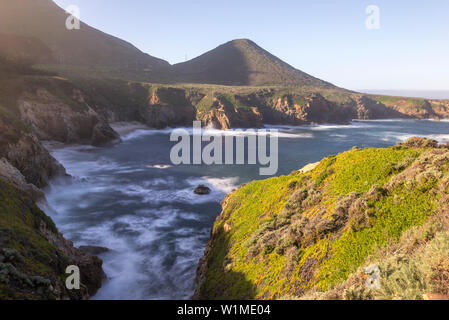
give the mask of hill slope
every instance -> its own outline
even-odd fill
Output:
[[[42,299],[46,300],[79,299],[87,299],[95,294],[100,287],[104,274],[102,267],[102,261],[96,257],[82,252],[74,247],[72,243],[64,239],[55,226],[52,220],[39,209],[27,193],[0,179],[0,300],[29,300]],[[64,272],[69,265],[76,265],[80,267],[81,281],[81,290],[66,290],[65,281],[68,275]]]
[[[424,294],[449,294],[449,217],[448,213],[449,153],[447,147],[437,147],[437,142],[420,138],[412,138],[405,143],[385,149],[373,149],[353,150],[323,159],[320,163],[288,175],[251,183],[240,188],[223,200],[223,210],[215,223],[211,237],[199,266],[197,299],[271,299],[288,298],[361,299],[421,299]],[[368,288],[365,283],[371,274],[369,270],[358,268],[373,264],[379,268],[380,287]]]
[[[263,49],[249,39],[239,39],[231,41],[216,48],[196,58],[186,62],[174,65],[173,69],[177,80],[181,82],[206,83],[214,84],[235,85],[248,85],[252,86],[269,85],[314,86],[319,88],[324,87],[333,87],[330,83],[320,80],[294,68]]]
[[[38,39],[51,49],[54,57],[59,64],[74,66],[99,66],[123,69],[145,69],[152,70],[169,65],[166,61],[156,58],[142,52],[130,44],[115,37],[111,36],[82,23],[80,30],[67,30],[65,25],[68,15],[51,0],[19,0],[15,1],[0,1],[0,32],[2,33],[34,38]]]

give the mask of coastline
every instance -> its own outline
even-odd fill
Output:
[[[123,135],[129,135],[140,130],[148,130],[162,132],[167,132],[167,129],[156,130],[148,127],[139,123],[131,122],[121,122],[112,124],[115,130],[117,128],[118,133],[122,136]],[[43,143],[51,152],[51,149],[56,150],[63,148],[70,148],[72,147],[86,149],[93,148],[91,149],[99,150],[103,148],[94,147],[86,145],[70,145],[57,142],[47,141]],[[341,125],[333,125],[333,127],[342,128],[351,127],[352,125],[351,123],[349,126]],[[300,129],[304,129],[304,126],[289,126],[294,127]],[[326,127],[326,123],[322,125],[317,125],[314,127]],[[409,121],[407,120],[401,119],[397,121],[405,121]],[[375,120],[373,122],[383,121],[381,120]],[[91,297],[91,298],[95,299],[95,296]],[[388,119],[384,120],[388,122]],[[414,120],[420,120],[419,118]]]
[[[154,128],[152,128],[142,123],[134,121],[126,122],[127,121],[122,121],[120,122],[113,122],[109,123],[110,127],[114,130],[122,137],[134,132],[138,130],[154,130]]]

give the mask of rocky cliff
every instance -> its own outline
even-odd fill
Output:
[[[6,159],[10,165],[17,168],[27,183],[32,184],[39,188],[46,186],[50,178],[65,174],[64,168],[60,165],[56,161],[41,144],[37,138],[25,129],[21,129],[20,125],[14,126],[11,118],[0,115],[0,157]]]
[[[82,252],[74,247],[72,243],[63,238],[49,217],[36,206],[36,201],[45,201],[43,192],[39,188],[45,187],[51,178],[67,174],[64,169],[41,144],[40,140],[53,140],[65,143],[86,143],[96,145],[102,145],[118,139],[118,135],[112,130],[104,119],[100,116],[85,102],[83,93],[68,81],[32,70],[26,65],[0,60],[0,299],[87,299],[99,289],[103,278],[102,261],[96,257]],[[80,290],[68,291],[65,286],[66,268],[69,264],[80,267],[82,285]]]
[[[49,217],[38,208],[27,192],[23,192],[10,184],[0,180],[0,300],[19,299],[87,299],[94,294],[101,287],[101,283],[105,275],[102,269],[102,261],[94,256],[86,254],[73,247],[72,243],[63,238]],[[81,285],[80,290],[66,290],[65,280],[69,274],[66,274],[66,268],[70,265],[75,265],[79,267]]]
[[[196,299],[422,299],[426,295],[449,295],[449,214],[449,152],[447,146],[438,146],[437,142],[420,138],[412,138],[406,142],[386,149],[356,149],[324,159],[319,163],[288,175],[247,184],[226,197],[222,204],[223,210],[215,223],[203,257],[200,262],[197,273],[198,288],[195,295]]]
[[[90,144],[96,146],[100,146],[119,139],[118,135],[108,124],[104,118],[97,114],[86,102],[83,93],[72,85],[67,80],[57,79],[51,79],[46,87],[46,81],[39,82],[35,85],[31,86],[18,97],[17,105],[20,112],[20,118],[40,140],[52,140],[64,143],[71,144],[75,143],[82,144]]]
[[[52,140],[64,143],[73,143],[99,145],[104,145],[120,138],[108,124],[105,118],[97,113],[86,101],[86,95],[69,81],[58,77],[39,72],[20,62],[16,62],[0,57],[0,156],[6,159],[23,174],[27,182],[35,185],[40,188],[45,186],[51,177],[65,173],[63,168],[59,165],[41,144],[41,140]]]
[[[354,119],[421,118],[441,119],[449,116],[449,101],[444,101],[368,95],[355,93],[339,89],[313,90],[304,90],[295,88],[253,87],[233,87],[202,85],[161,85],[115,81],[92,81],[88,82],[77,81],[90,98],[89,104],[93,106],[98,113],[104,115],[110,121],[138,121],[156,128],[180,126],[191,126],[193,119],[202,121],[203,125],[219,129],[242,128],[258,128],[266,124],[289,125],[299,125],[315,123],[330,123],[345,124]]]

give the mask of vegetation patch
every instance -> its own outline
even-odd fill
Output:
[[[330,292],[346,281],[377,252],[398,244],[407,232],[428,223],[441,208],[440,202],[448,188],[443,186],[449,165],[449,152],[446,148],[437,146],[430,140],[416,138],[390,148],[353,150],[324,159],[314,170],[306,173],[295,172],[287,176],[254,182],[242,187],[225,199],[222,213],[215,223],[211,240],[211,251],[206,255],[207,273],[199,291],[200,297],[224,299],[265,299],[308,296],[322,292]],[[368,298],[373,296],[360,286],[351,291],[347,286],[346,298]],[[432,278],[429,270],[427,284],[442,288],[446,283],[444,277]],[[436,270],[445,270],[447,261],[440,259],[431,265]],[[411,263],[404,269],[411,274],[414,267]]]
[[[393,107],[395,106],[400,107],[406,109],[420,109],[425,107],[426,105],[426,100],[421,98],[410,98],[404,97],[384,96],[374,96],[374,100],[375,100],[383,104],[388,107]]]
[[[39,229],[41,223],[45,223],[48,229],[55,233],[58,232],[54,224],[33,202],[30,198],[5,182],[0,180],[0,299],[56,299],[50,287],[65,278],[65,268],[68,264],[68,260],[40,234]],[[80,298],[77,292],[67,292],[73,298]]]

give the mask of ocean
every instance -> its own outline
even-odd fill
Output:
[[[170,142],[170,134],[173,129],[158,130],[138,129],[121,137],[123,142],[110,147],[72,146],[51,149],[52,155],[63,164],[73,179],[69,183],[67,179],[53,180],[46,192],[48,203],[47,213],[52,217],[60,231],[77,246],[88,245],[107,247],[110,251],[101,255],[108,278],[93,299],[189,299],[195,290],[195,273],[198,261],[202,257],[214,220],[221,211],[220,202],[225,195],[242,184],[257,179],[264,179],[269,177],[259,175],[259,165],[171,165],[170,150],[176,142]],[[279,169],[276,175],[284,175],[301,168],[307,164],[319,161],[324,157],[345,151],[355,146],[361,148],[391,146],[412,136],[420,136],[432,138],[442,142],[449,142],[449,122],[424,120],[381,120],[377,121],[354,121],[348,125],[270,126],[267,128],[279,130]],[[202,183],[211,189],[211,194],[201,196],[194,194],[193,189]]]

